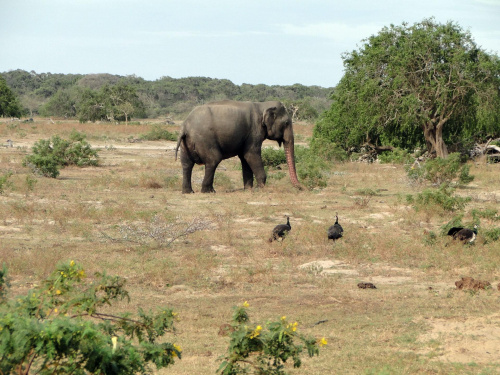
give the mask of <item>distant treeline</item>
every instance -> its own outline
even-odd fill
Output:
[[[215,79],[203,77],[192,77],[176,79],[169,77],[163,77],[154,81],[148,81],[135,75],[123,76],[108,74],[61,74],[28,72],[23,70],[16,70],[0,73],[20,101],[26,116],[38,115],[60,117],[77,117],[80,121],[113,120],[127,120],[131,118],[148,118],[169,117],[173,119],[182,119],[194,106],[216,100],[230,99],[248,101],[281,100],[294,112],[294,118],[302,120],[313,120],[330,107],[333,88],[296,84],[289,86],[270,86],[262,84],[255,85],[247,84],[237,85],[226,79]]]

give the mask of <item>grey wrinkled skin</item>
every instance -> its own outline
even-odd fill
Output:
[[[195,107],[184,122],[179,137],[176,149],[175,158],[180,146],[180,158],[183,170],[183,178],[182,193],[193,193],[191,182],[192,170],[195,164],[205,165],[205,174],[202,184],[201,193],[215,192],[213,184],[215,170],[222,160],[233,157],[238,156],[242,164],[244,189],[252,188],[254,175],[259,187],[265,186],[266,176],[261,155],[262,144],[265,139],[276,140],[280,146],[284,144],[291,182],[295,186],[300,186],[296,174],[294,158],[294,141],[292,121],[283,104],[278,101],[265,102],[261,103],[232,101],[226,100]]]

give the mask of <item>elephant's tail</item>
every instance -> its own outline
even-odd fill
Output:
[[[178,150],[180,146],[181,141],[185,140],[186,135],[187,134],[183,131],[179,136],[177,144],[175,151],[175,161],[177,160],[177,156]]]

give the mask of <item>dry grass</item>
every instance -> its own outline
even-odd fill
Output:
[[[217,358],[225,352],[229,339],[217,335],[220,325],[231,320],[232,306],[248,300],[252,320],[262,322],[285,315],[298,321],[303,332],[320,337],[326,336],[329,342],[318,358],[306,359],[300,371],[289,369],[293,374],[343,373],[347,374],[416,373],[498,373],[498,348],[500,344],[497,285],[500,262],[500,243],[485,243],[481,233],[475,246],[463,246],[439,235],[441,226],[453,215],[430,207],[417,212],[405,202],[405,195],[418,193],[423,187],[409,185],[402,166],[349,163],[331,165],[327,188],[322,190],[295,191],[287,178],[269,178],[267,188],[243,191],[238,159],[224,160],[216,175],[216,194],[181,195],[181,166],[173,157],[174,142],[128,142],[150,131],[150,124],[132,125],[90,124],[36,119],[35,123],[14,126],[8,121],[0,122],[0,137],[14,141],[14,148],[0,147],[0,175],[12,170],[11,185],[0,198],[0,260],[6,263],[12,277],[12,293],[21,293],[48,274],[57,262],[72,259],[82,264],[89,275],[100,270],[126,277],[132,297],[132,305],[121,304],[118,309],[132,310],[139,305],[147,309],[162,305],[173,307],[181,315],[176,340],[184,348],[184,357],[165,373],[188,374],[213,374],[218,366]],[[85,133],[90,143],[100,148],[101,168],[63,168],[59,179],[36,178],[34,185],[28,182],[29,171],[20,164],[33,142],[57,134],[65,138],[73,129]],[[473,198],[466,208],[465,219],[470,220],[471,209],[500,208],[500,166],[481,164],[472,165],[471,172],[476,178],[471,186],[460,190],[459,194]],[[454,282],[464,275],[489,281],[495,286],[494,290],[471,293],[455,290]],[[210,223],[206,228],[180,237],[167,247],[169,232],[160,230],[170,223],[181,229],[197,219]],[[288,214],[293,229],[283,243],[267,243],[273,225],[284,222]],[[326,229],[333,224],[336,211],[344,230],[344,238],[334,243],[326,240]],[[134,241],[123,237],[123,227],[135,233],[162,233],[163,240]],[[473,329],[477,321],[498,335],[486,339]],[[441,330],[443,321],[462,327],[461,336]],[[294,130],[304,139],[310,137],[312,126],[300,123]],[[193,172],[194,189],[199,191],[204,167],[196,167]],[[359,290],[356,285],[360,281],[376,283],[376,290]],[[433,245],[425,242],[425,235],[431,231],[438,235]],[[496,352],[486,355],[484,339],[496,346]],[[483,219],[482,224],[492,228],[499,223]],[[329,261],[302,268],[298,266],[315,261]]]

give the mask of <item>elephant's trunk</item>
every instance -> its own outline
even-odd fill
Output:
[[[302,187],[299,182],[297,177],[295,165],[294,152],[294,146],[293,137],[291,142],[284,142],[284,146],[286,157],[291,183],[296,187],[300,189],[302,189]]]

